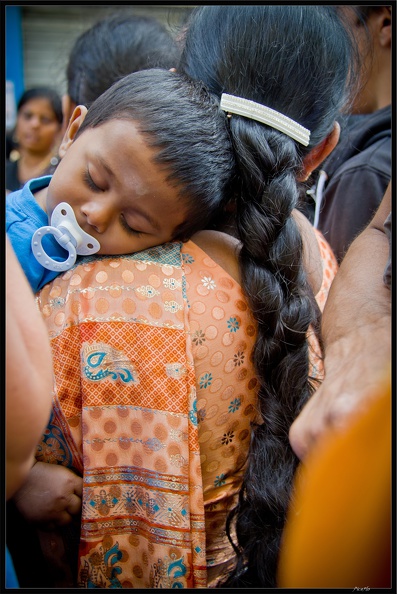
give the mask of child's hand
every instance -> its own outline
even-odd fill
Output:
[[[65,466],[41,462],[37,462],[32,468],[26,481],[13,497],[18,509],[28,522],[38,524],[43,529],[50,530],[70,523],[75,515],[79,514],[81,510],[82,478]]]

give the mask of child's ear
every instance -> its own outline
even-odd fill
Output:
[[[84,120],[86,116],[88,110],[84,105],[76,106],[69,121],[69,123],[59,148],[58,154],[61,159],[63,158],[66,152],[74,140],[76,134]]]

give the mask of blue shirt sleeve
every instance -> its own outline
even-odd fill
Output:
[[[46,214],[38,205],[33,195],[32,190],[38,189],[49,184],[51,177],[47,176],[29,182],[20,190],[9,194],[6,198],[6,231],[12,246],[33,291],[36,292],[59,275],[59,271],[50,271],[43,267],[34,257],[31,247],[31,240],[34,233],[40,227],[48,224],[48,219]],[[50,256],[59,261],[66,259],[67,253],[55,240],[52,236],[45,236],[43,245]]]

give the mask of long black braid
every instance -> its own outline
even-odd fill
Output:
[[[300,162],[295,143],[284,138],[281,143],[278,132],[269,132],[267,146],[262,146],[256,175],[251,175],[242,182],[242,192],[237,203],[237,229],[241,239],[240,264],[242,284],[258,326],[258,333],[253,356],[261,387],[258,394],[259,406],[263,422],[253,427],[249,459],[238,505],[231,517],[235,517],[238,542],[244,554],[240,556],[236,575],[240,576],[248,560],[249,571],[242,579],[252,585],[274,586],[280,540],[285,520],[297,459],[289,445],[288,430],[311,393],[307,336],[309,326],[316,318],[312,295],[302,264],[302,239],[294,219],[291,214],[299,199],[296,177]],[[236,154],[250,160],[250,152],[240,146]],[[248,169],[242,164],[239,169],[243,172]],[[275,171],[269,176],[261,172]]]

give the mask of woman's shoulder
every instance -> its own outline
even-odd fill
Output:
[[[240,275],[239,270],[238,255],[240,243],[237,239],[223,232],[212,230],[203,230],[193,235],[190,241],[194,244],[209,257],[232,277],[236,282],[240,284]],[[188,247],[190,242],[187,242],[182,249],[184,252]]]
[[[235,281],[241,284],[241,276],[239,270],[239,264],[238,257],[240,245],[239,240],[228,234],[219,231],[211,230],[204,230],[194,234],[190,241],[194,243],[200,249],[231,276]],[[315,295],[319,292],[321,286],[323,281],[323,261],[324,257],[320,251],[319,240],[313,227],[303,214],[295,210],[293,214],[301,234],[303,243],[303,256],[305,269],[307,273],[309,282]],[[189,246],[189,242],[184,245]]]

